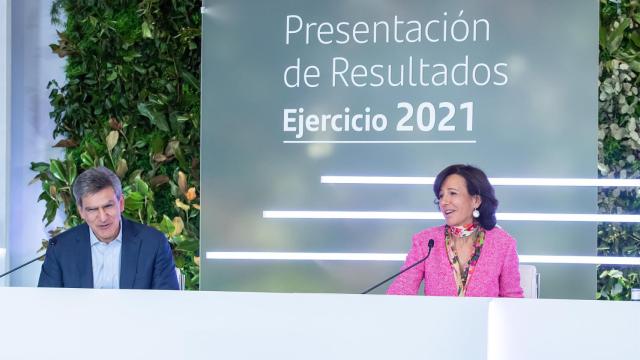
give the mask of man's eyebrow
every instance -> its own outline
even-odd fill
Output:
[[[115,205],[113,204],[115,203],[111,200],[107,201],[109,202],[97,206],[89,207],[84,207],[88,210],[94,210],[103,207]]]

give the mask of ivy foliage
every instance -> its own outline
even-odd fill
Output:
[[[65,148],[64,159],[53,159],[46,163],[32,163],[31,168],[38,173],[33,181],[41,183],[42,191],[39,200],[47,203],[43,220],[49,226],[61,210],[64,214],[64,227],[50,231],[52,235],[81,223],[70,188],[77,174],[90,167],[105,166],[115,171],[122,180],[125,197],[125,216],[157,228],[166,234],[171,244],[176,264],[186,276],[186,289],[199,289],[199,222],[200,216],[199,195],[200,97],[200,41],[201,27],[200,0],[55,0],[51,10],[52,21],[64,30],[58,32],[58,43],[49,45],[53,52],[66,59],[66,83],[49,82],[50,118],[55,122],[54,138],[62,138],[55,146]]]
[[[640,178],[640,124],[638,120],[640,116],[640,105],[638,99],[638,75],[640,71],[640,4],[638,0],[600,0],[600,30],[599,123],[598,145],[599,151],[598,168],[600,177],[617,178]],[[598,255],[615,256],[640,256],[640,225],[627,223],[609,223],[598,225]],[[596,299],[625,300],[630,298],[630,288],[640,286],[640,268],[619,266],[598,266],[598,282]],[[600,188],[598,192],[598,203],[600,212],[610,214],[637,214],[640,210],[640,188]]]

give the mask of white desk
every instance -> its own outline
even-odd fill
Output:
[[[474,299],[412,297],[368,295],[132,291],[13,288],[0,288],[0,359],[15,359],[214,359],[399,359],[413,357],[423,359],[488,359],[529,359],[574,358],[578,359],[631,358],[631,346],[636,347],[640,330],[640,304],[566,300]],[[595,338],[600,342],[610,341],[617,346],[596,347]],[[467,346],[460,347],[461,337]]]
[[[425,354],[451,355],[451,359],[485,359],[488,299],[466,299],[453,308],[451,302],[457,299],[360,295],[137,291],[13,288],[0,288],[0,359],[110,359],[321,359],[396,359],[406,357],[424,358]],[[469,349],[452,349],[458,338],[445,335],[461,332],[467,335]],[[465,325],[461,327],[455,318],[465,319]],[[40,333],[33,332],[34,324],[39,324]]]

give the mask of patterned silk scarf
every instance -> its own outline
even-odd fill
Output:
[[[462,237],[467,237],[473,235],[475,231],[479,228],[479,225],[475,223],[470,223],[470,224],[459,226],[448,226],[452,235],[459,238]]]
[[[454,227],[446,226],[445,231],[445,237],[447,253],[451,266],[453,270],[456,283],[458,296],[464,297],[466,292],[467,286],[474,271],[479,258],[485,237],[485,230],[477,226],[472,226],[473,230],[468,235],[461,232],[460,227]],[[456,234],[471,236],[475,232],[474,250],[473,254],[467,263],[461,266],[454,243],[453,238]],[[469,225],[462,227],[468,231]]]

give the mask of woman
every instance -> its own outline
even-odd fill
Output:
[[[439,208],[445,219],[445,225],[426,229],[415,235],[403,268],[410,266],[427,255],[429,239],[435,240],[430,257],[426,261],[402,274],[388,287],[387,294],[416,295],[423,279],[425,283],[424,290],[425,295],[442,296],[503,297],[524,297],[521,289],[515,240],[503,230],[496,227],[495,212],[498,204],[493,188],[482,170],[468,165],[452,165],[439,172],[434,184],[434,190]]]

